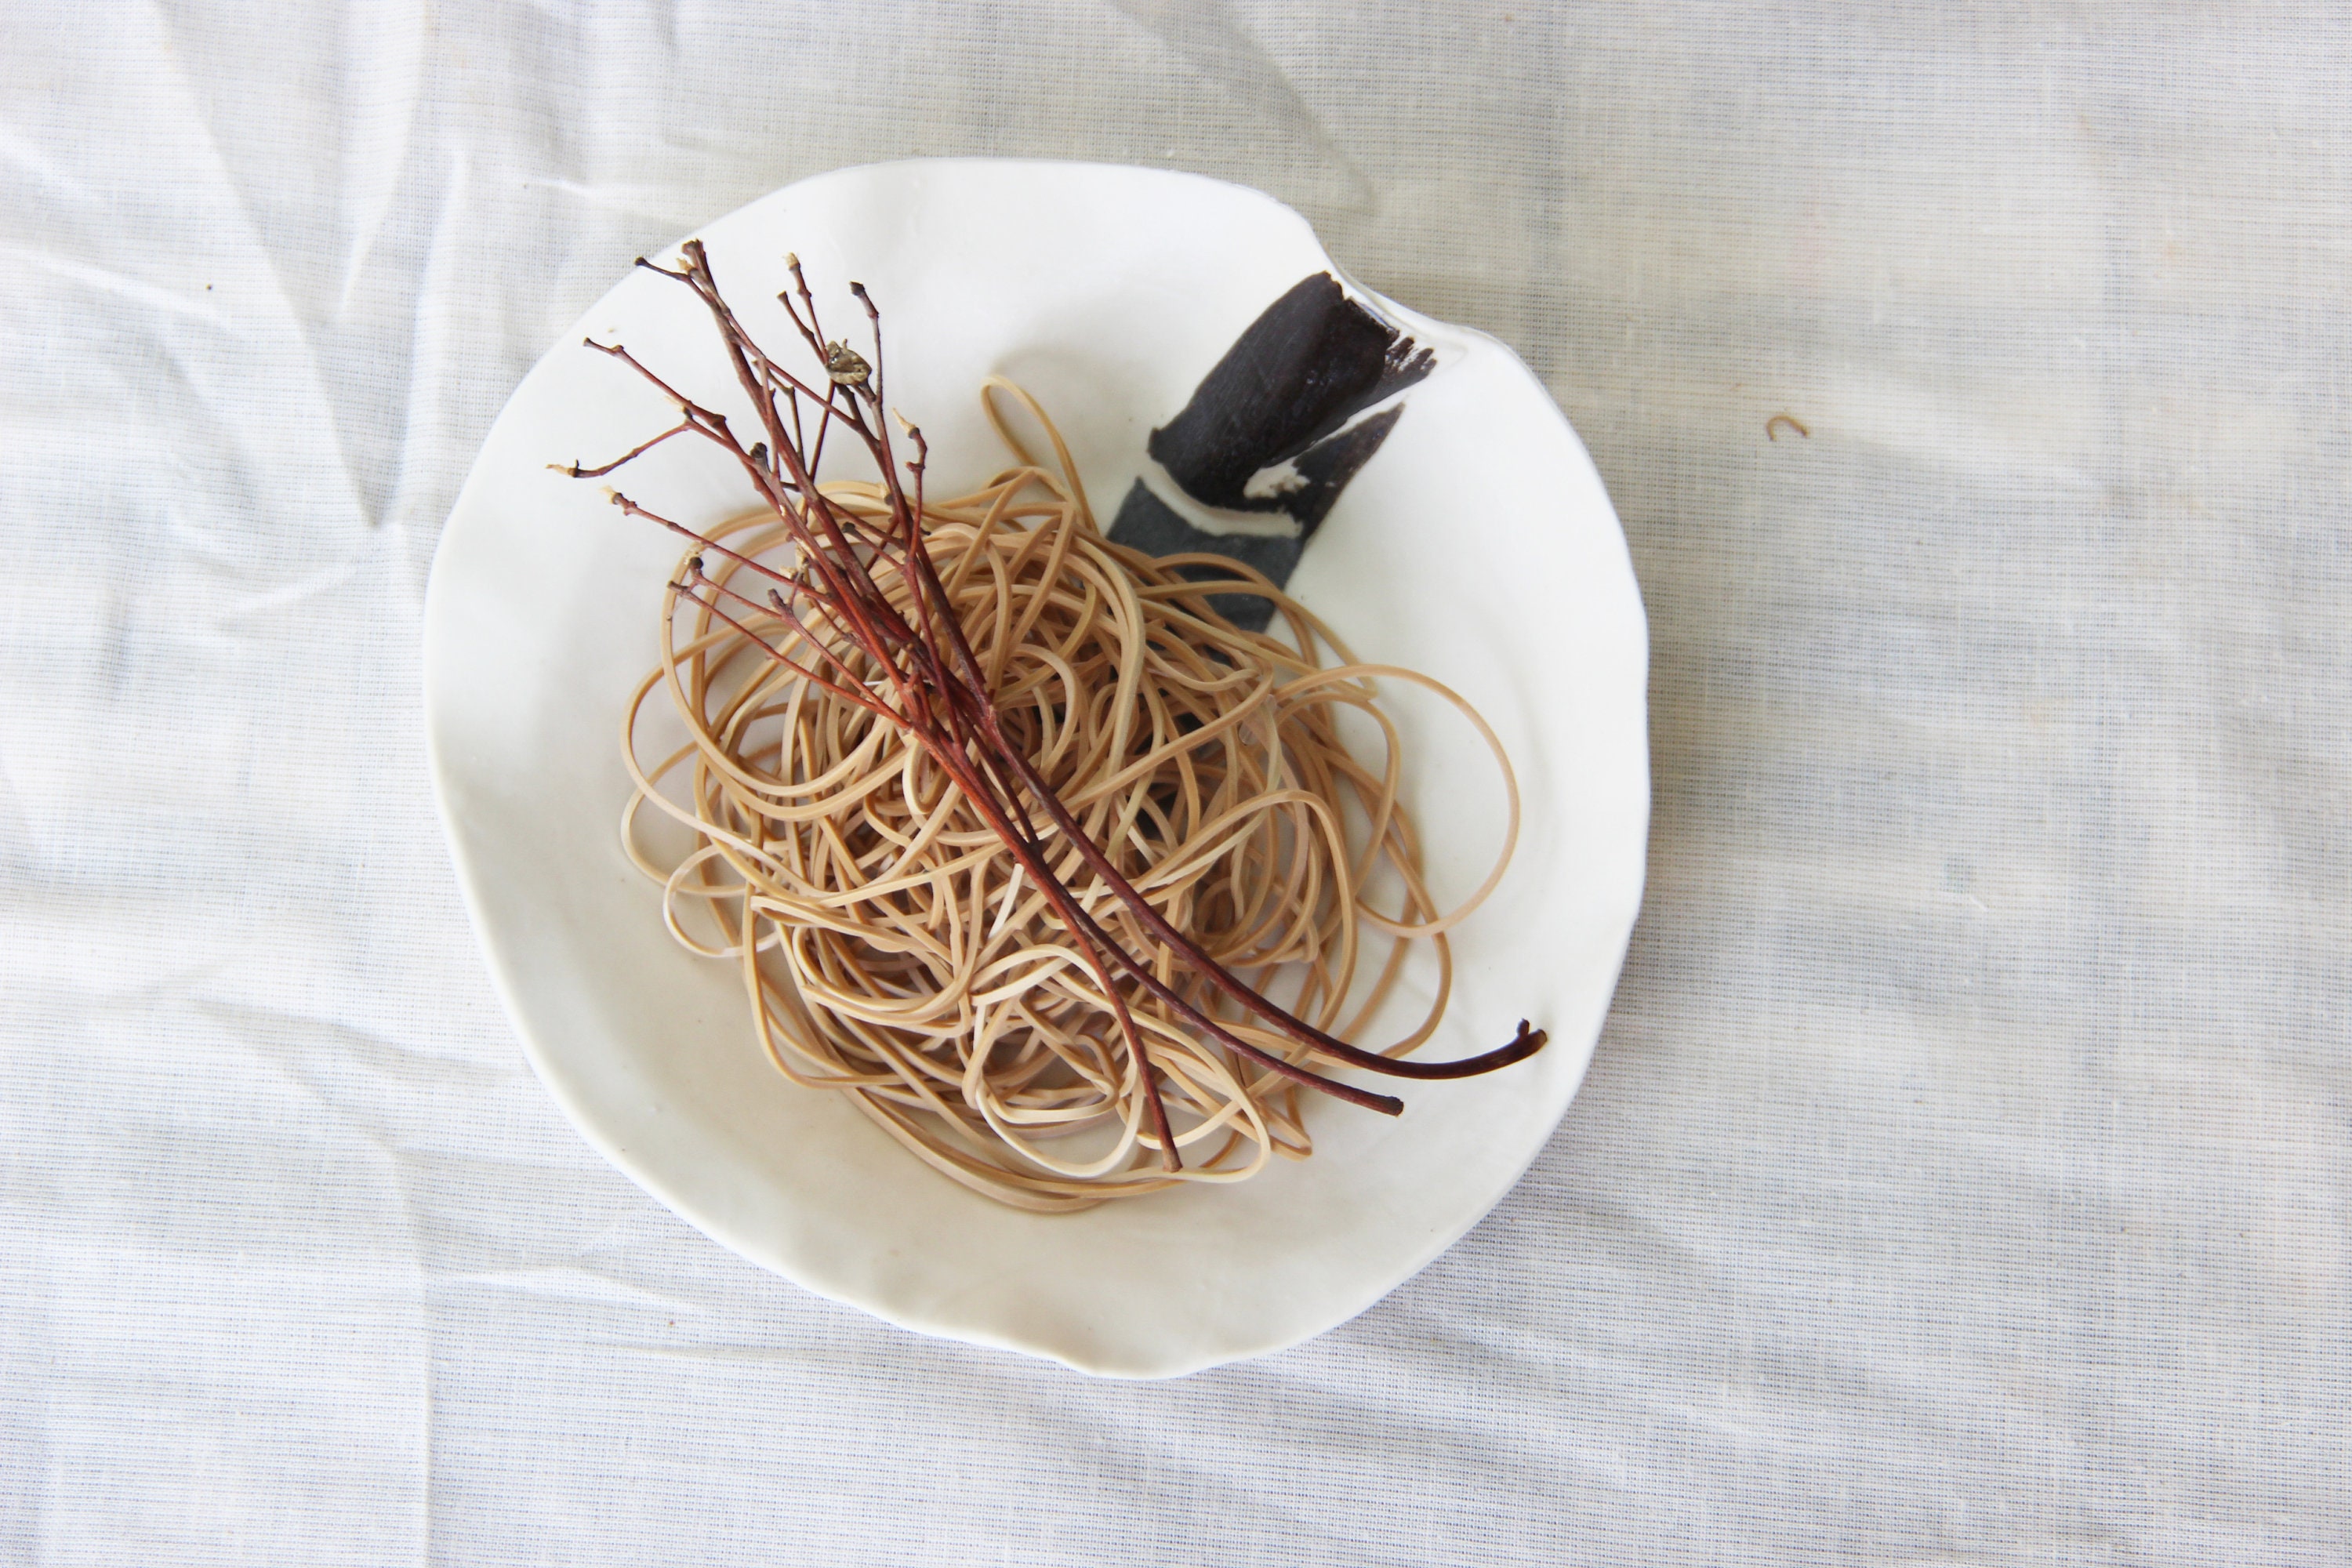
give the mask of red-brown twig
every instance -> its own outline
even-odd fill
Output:
[[[1226,969],[1164,916],[1092,839],[1006,726],[923,538],[923,489],[929,449],[919,427],[901,419],[916,456],[901,463],[887,426],[879,310],[862,284],[850,285],[872,328],[872,359],[824,339],[814,300],[796,257],[785,258],[795,288],[776,295],[823,374],[804,380],[771,359],[723,299],[700,240],[684,245],[678,268],[637,264],[692,289],[712,316],[735,379],[766,437],[746,449],[719,412],[687,397],[620,345],[587,344],[629,365],[680,409],[679,424],[603,467],[550,465],[579,478],[607,474],[677,435],[696,434],[723,448],[744,469],[799,557],[788,574],[614,492],[614,502],[772,582],[764,605],[705,573],[698,556],[674,592],[733,628],[787,672],[905,731],[1000,839],[1075,940],[1126,1043],[1165,1168],[1182,1169],[1153,1063],[1127,1001],[1121,973],[1180,1020],[1233,1053],[1295,1082],[1393,1115],[1402,1102],[1326,1076],[1245,1040],[1160,974],[1151,956],[1132,951],[1087,910],[1070,881],[1056,872],[1031,805],[1165,955],[1310,1054],[1339,1064],[1419,1080],[1466,1077],[1510,1065],[1541,1047],[1547,1037],[1523,1020],[1512,1040],[1496,1049],[1452,1062],[1419,1062],[1365,1052],[1295,1016]],[[837,425],[864,447],[881,476],[887,516],[874,528],[820,491],[815,478],[827,436]],[[729,601],[772,618],[807,646],[834,675],[796,661],[725,608]],[[835,645],[837,637],[874,668],[863,677]],[[896,600],[877,577],[878,570],[896,573],[905,592]],[[824,622],[822,629],[802,620],[802,604]],[[801,405],[816,405],[814,438]]]

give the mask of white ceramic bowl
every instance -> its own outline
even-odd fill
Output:
[[[1430,1058],[1491,1047],[1524,1016],[1549,1028],[1552,1043],[1534,1059],[1482,1079],[1397,1085],[1409,1107],[1398,1121],[1328,1102],[1309,1108],[1318,1152],[1242,1185],[1182,1189],[1063,1217],[1017,1213],[963,1190],[918,1163],[839,1098],[782,1080],[755,1045],[736,973],[678,950],[614,837],[627,784],[616,750],[623,700],[656,657],[655,610],[674,542],[546,465],[615,455],[669,422],[663,401],[580,340],[622,341],[690,392],[737,407],[701,310],[676,283],[633,270],[526,377],[493,428],[440,540],[426,606],[425,665],[433,768],[459,873],[492,970],[536,1070],[585,1137],[647,1191],[718,1241],[807,1288],[917,1331],[1042,1355],[1096,1374],[1166,1377],[1295,1344],[1361,1311],[1462,1236],[1511,1187],[1550,1134],[1586,1070],[1640,899],[1648,804],[1644,624],[1624,542],[1590,458],[1542,386],[1502,344],[1348,287],[1438,354],[1438,364],[1307,549],[1290,587],[1370,659],[1419,668],[1453,685],[1486,713],[1511,751],[1526,794],[1527,828],[1503,888],[1457,934],[1458,990]],[[835,326],[852,325],[843,286],[862,279],[884,309],[891,399],[927,428],[940,494],[1002,465],[974,395],[983,375],[1006,374],[1033,390],[1063,425],[1105,522],[1148,461],[1144,443],[1267,304],[1308,273],[1338,270],[1300,216],[1260,193],[1182,174],[1105,165],[942,159],[843,170],[783,189],[701,229],[719,276],[755,331],[782,350],[782,253],[796,250]],[[1486,753],[1456,718],[1401,692],[1394,700],[1414,760],[1406,780],[1441,895],[1475,884],[1496,841],[1499,794]],[[745,498],[717,454],[676,442],[627,472],[630,492],[692,522],[734,514]]]

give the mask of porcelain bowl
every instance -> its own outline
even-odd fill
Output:
[[[624,702],[656,658],[656,612],[675,542],[548,466],[616,455],[672,421],[662,398],[581,340],[623,342],[691,394],[735,405],[709,321],[680,286],[632,270],[528,374],[492,429],[441,538],[426,603],[425,667],[433,773],[459,874],[489,964],[535,1071],[583,1136],[646,1190],[714,1239],[803,1287],[915,1331],[1026,1352],[1100,1375],[1171,1376],[1297,1343],[1362,1311],[1460,1237],[1509,1190],[1551,1135],[1587,1068],[1640,900],[1648,805],[1644,622],[1624,542],[1591,460],[1542,385],[1503,344],[1379,297],[1346,278],[1299,216],[1260,193],[1183,174],[1105,165],[933,159],[843,170],[782,189],[700,229],[720,282],[772,347],[792,341],[773,296],[795,251],[837,329],[853,323],[844,288],[862,279],[884,310],[890,401],[925,426],[939,487],[978,481],[1004,463],[976,398],[982,377],[1013,377],[1053,412],[1107,524],[1141,488],[1197,528],[1262,540],[1301,532],[1281,505],[1199,503],[1153,446],[1278,300],[1326,274],[1351,306],[1430,355],[1422,374],[1346,415],[1389,421],[1294,553],[1289,589],[1371,660],[1415,668],[1453,686],[1484,712],[1511,752],[1526,799],[1526,830],[1496,897],[1456,933],[1456,994],[1428,1058],[1466,1055],[1505,1041],[1523,1016],[1550,1031],[1539,1056],[1487,1079],[1402,1085],[1408,1110],[1396,1121],[1332,1102],[1310,1108],[1317,1153],[1238,1185],[1190,1187],[1065,1216],[1014,1212],[957,1186],[915,1160],[838,1097],[783,1080],[756,1046],[735,971],[682,952],[662,928],[658,894],[623,858],[615,826],[629,788],[617,749]],[[1440,897],[1475,886],[1496,845],[1502,797],[1490,756],[1457,717],[1398,695],[1409,760],[1404,784]],[[630,470],[629,491],[693,523],[740,513],[747,496],[719,455],[674,441]]]

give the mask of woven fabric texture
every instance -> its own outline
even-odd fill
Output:
[[[2352,1557],[2352,21],[2329,5],[1232,1],[239,5],[215,0],[7,0],[0,19],[0,1561],[37,1564],[2333,1564]],[[1652,885],[1588,1085],[1526,1183],[1461,1245],[1362,1318],[1295,1352],[1164,1385],[1100,1384],[1039,1363],[908,1336],[764,1275],[706,1241],[599,1161],[531,1079],[478,961],[429,799],[419,702],[419,609],[436,534],[488,423],[525,369],[637,254],[794,178],[853,162],[948,152],[1077,157],[1198,169],[1280,195],[1373,288],[1512,344],[1587,438],[1623,516],[1654,628]]]

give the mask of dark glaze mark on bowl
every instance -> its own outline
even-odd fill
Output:
[[[1207,506],[1231,511],[1286,514],[1297,526],[1295,538],[1211,533],[1194,526],[1138,479],[1111,528],[1110,539],[1156,555],[1208,552],[1245,563],[1280,584],[1287,581],[1306,544],[1349,482],[1378,449],[1402,412],[1401,403],[1349,425],[1356,415],[1427,376],[1435,356],[1348,296],[1330,273],[1303,279],[1263,311],[1207,374],[1181,412],[1150,436],[1147,450],[1182,493]],[[1271,605],[1251,595],[1226,595],[1212,599],[1219,612],[1249,629],[1263,629],[1270,619]],[[1266,483],[1260,477],[1286,463],[1291,471]],[[1214,570],[1200,566],[1189,574],[1208,579]]]

